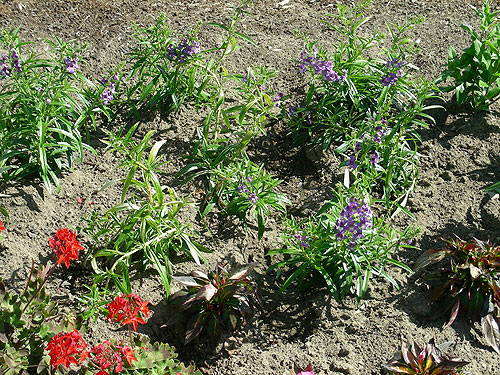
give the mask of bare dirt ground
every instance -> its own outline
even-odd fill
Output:
[[[160,283],[155,277],[134,281],[134,288],[143,298],[151,301],[155,313],[142,331],[153,339],[167,341],[177,347],[182,360],[193,363],[210,375],[283,374],[294,362],[304,366],[310,361],[318,374],[377,374],[398,348],[400,337],[424,343],[434,336],[437,343],[451,341],[450,352],[471,362],[465,369],[465,374],[500,375],[500,358],[487,345],[478,326],[470,327],[462,318],[444,330],[445,318],[433,320],[427,291],[416,276],[396,272],[392,274],[404,286],[398,291],[385,282],[374,281],[365,300],[358,306],[349,298],[341,306],[332,299],[324,287],[299,296],[291,290],[281,295],[275,275],[265,272],[272,261],[264,254],[279,245],[280,227],[276,220],[260,242],[254,233],[243,231],[237,221],[212,215],[209,226],[213,234],[205,243],[215,251],[209,255],[209,261],[260,262],[255,275],[264,302],[261,311],[238,337],[239,342],[231,348],[213,354],[193,346],[184,347],[176,330],[159,328],[166,319]],[[438,237],[457,235],[465,239],[492,239],[500,244],[500,202],[498,196],[486,193],[483,188],[499,180],[500,127],[498,114],[474,114],[461,112],[446,102],[444,110],[435,111],[436,125],[419,131],[423,139],[419,183],[408,205],[416,220],[398,217],[399,225],[409,222],[423,229],[417,244],[422,250],[402,254],[402,260],[411,266],[421,252],[442,245]],[[232,13],[228,3],[216,1],[46,0],[3,0],[0,4],[0,27],[9,28],[20,26],[22,40],[37,42],[52,36],[65,40],[76,38],[89,44],[86,54],[82,59],[85,71],[94,78],[125,59],[132,46],[132,22],[147,26],[159,12],[166,12],[174,29],[181,31],[196,22],[222,21]],[[61,178],[62,191],[49,196],[38,179],[18,185],[0,186],[1,193],[10,195],[1,201],[11,215],[0,251],[0,275],[11,289],[19,288],[26,278],[31,258],[43,263],[50,258],[46,239],[59,227],[82,225],[81,217],[91,201],[96,209],[104,210],[120,199],[117,187],[98,192],[103,183],[122,175],[113,168],[117,163],[113,154],[105,153],[100,132],[95,132],[91,144],[99,151],[97,156],[87,155],[84,161]],[[298,82],[296,65],[292,60],[298,57],[303,45],[294,35],[295,30],[307,31],[313,40],[327,42],[334,36],[319,20],[334,9],[334,1],[292,0],[282,7],[277,0],[256,0],[251,15],[244,22],[241,31],[256,40],[258,48],[246,44],[228,61],[227,68],[234,73],[242,72],[246,66],[263,64],[277,72],[280,89],[288,95]],[[468,37],[459,25],[465,23],[476,25],[478,21],[469,5],[475,1],[416,0],[374,1],[368,14],[374,16],[363,30],[385,30],[384,23],[403,21],[405,16],[425,16],[426,20],[414,29],[412,37],[419,42],[421,50],[412,63],[419,67],[421,77],[434,78],[441,72],[450,44],[459,52],[469,44]],[[290,197],[294,214],[306,214],[331,197],[331,189],[342,171],[333,152],[329,151],[318,160],[312,160],[304,149],[288,147],[283,138],[283,123],[268,130],[277,136],[258,140],[250,149],[250,156],[284,181],[280,189]],[[140,131],[158,130],[158,138],[167,139],[166,158],[171,161],[164,180],[186,195],[192,193],[189,186],[180,186],[174,176],[184,163],[181,156],[189,150],[195,138],[194,129],[202,119],[192,108],[186,108],[178,115],[165,119],[156,117],[140,124]],[[81,290],[78,272],[57,272],[49,287],[56,299],[69,308],[75,303],[75,294]],[[98,322],[88,329],[89,341],[126,335]],[[213,46],[220,41],[213,28],[201,26],[201,46]],[[179,265],[178,271],[190,269],[192,264]],[[76,203],[79,197],[86,199],[83,205]]]

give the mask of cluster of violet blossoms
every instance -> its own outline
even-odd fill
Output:
[[[321,73],[324,79],[329,82],[338,82],[342,83],[345,79],[347,75],[346,69],[341,72],[344,74],[340,74],[333,69],[333,63],[328,60],[319,60],[316,56],[312,56],[305,50],[300,53],[300,60],[299,71],[304,74],[307,68],[311,67],[316,75]]]
[[[360,203],[355,197],[351,197],[348,204],[343,208],[335,224],[337,233],[335,237],[339,240],[343,240],[348,238],[348,233],[351,233],[351,241],[350,246],[354,246],[357,239],[363,237],[363,229],[372,228],[372,221],[373,213],[368,203],[364,201]]]
[[[167,51],[167,58],[171,61],[177,62],[177,63],[181,64],[197,53],[201,52],[200,43],[196,41],[192,41],[190,45],[187,39],[183,39],[177,46],[172,45]]]
[[[75,72],[79,67],[77,63],[78,59],[78,57],[75,57],[71,59],[68,57],[64,59],[64,63],[66,64],[66,71],[71,74],[74,74]]]
[[[310,243],[310,240],[308,236],[306,235],[302,235],[302,233],[296,233],[294,236],[300,244],[301,247],[305,248],[309,247]]]
[[[392,86],[396,85],[398,79],[402,77],[402,72],[401,67],[407,63],[406,61],[397,59],[392,59],[394,60],[387,60],[385,68],[387,69],[385,70],[392,70],[392,72],[390,72],[385,76],[382,77],[380,81],[381,82],[383,86]]]
[[[239,186],[237,188],[238,193],[242,194],[247,193],[250,191],[246,183],[240,182]],[[258,201],[258,197],[256,193],[253,192],[248,195],[248,201],[254,204]],[[249,176],[247,179],[248,183],[252,183],[253,181],[253,177]]]
[[[2,53],[1,57],[0,58],[0,76],[4,77],[12,75],[11,74],[11,63],[14,67],[14,71],[18,73],[22,72],[21,60],[17,52],[13,49],[12,48],[10,56],[6,56],[8,55]]]
[[[113,75],[110,82],[105,78],[101,78],[101,83],[106,86],[105,90],[103,91],[101,95],[101,99],[103,104],[106,105],[113,100],[113,95],[116,91],[115,90],[115,84],[118,80],[120,78],[116,75]]]

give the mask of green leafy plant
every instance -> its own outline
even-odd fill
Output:
[[[453,357],[443,351],[446,344],[440,345],[435,345],[434,339],[431,339],[425,347],[421,347],[417,344],[413,343],[410,345],[402,340],[401,349],[392,359],[389,363],[383,366],[385,372],[392,375],[401,374],[441,375],[461,375],[460,369],[465,365],[469,363],[459,358]]]
[[[160,168],[164,163],[158,154],[165,141],[159,141],[150,147],[149,143],[154,131],[148,132],[140,142],[134,141],[131,136],[137,127],[133,127],[124,137],[118,136],[110,144],[111,148],[125,156],[119,167],[127,168],[127,177],[118,181],[123,184],[121,201],[102,214],[94,211],[86,219],[86,227],[81,229],[91,236],[95,244],[87,256],[97,274],[108,276],[118,273],[120,274],[134,264],[139,266],[143,269],[150,265],[156,270],[162,279],[165,290],[168,296],[172,268],[171,257],[172,253],[185,255],[199,264],[203,258],[201,252],[209,251],[194,240],[195,233],[191,229],[190,225],[182,222],[177,216],[181,209],[189,204],[186,200],[179,198],[173,189],[162,185],[159,178]],[[96,262],[99,258],[106,260],[100,267]],[[106,187],[117,181],[111,181]]]
[[[352,6],[337,4],[337,14],[327,15],[333,18],[335,22],[323,21],[327,26],[335,31],[341,36],[341,40],[332,48],[333,53],[329,53],[327,48],[315,41],[310,42],[306,36],[302,36],[305,47],[300,55],[298,68],[301,73],[308,73],[310,78],[306,80],[305,97],[294,98],[298,103],[282,113],[288,120],[296,141],[300,143],[307,141],[320,146],[323,152],[332,144],[346,141],[345,137],[362,124],[364,120],[377,112],[390,114],[401,127],[409,128],[413,123],[426,126],[422,118],[433,119],[424,112],[431,107],[423,105],[424,100],[430,96],[430,84],[420,80],[412,80],[408,68],[416,68],[407,62],[414,50],[414,45],[405,34],[423,19],[407,19],[403,25],[387,25],[390,35],[390,48],[383,51],[384,59],[373,57],[375,47],[384,40],[383,34],[375,33],[368,37],[360,36],[360,29],[370,19],[364,15],[370,2],[366,0]]]
[[[188,289],[182,289],[171,296],[169,303],[173,304],[177,310],[176,314],[166,325],[172,324],[182,319],[186,319],[186,329],[185,344],[189,343],[196,338],[203,332],[207,334],[210,345],[214,348],[223,333],[237,331],[253,316],[256,302],[256,291],[254,283],[247,277],[257,264],[255,263],[243,265],[230,272],[221,264],[217,263],[213,269],[207,273],[193,271],[190,276],[175,276],[174,279]]]
[[[470,36],[472,43],[468,48],[463,51],[459,58],[455,50],[451,45],[449,50],[447,67],[436,82],[441,83],[452,77],[454,81],[452,86],[443,87],[439,88],[445,92],[455,91],[456,99],[459,106],[469,103],[476,110],[489,110],[490,105],[500,98],[500,76],[499,72],[500,64],[500,25],[497,20],[499,11],[491,12],[489,0],[483,0],[482,10],[472,7],[481,21],[480,30],[476,31],[468,24],[460,25]]]
[[[500,308],[500,246],[495,246],[491,243],[478,240],[466,241],[456,238],[447,240],[445,248],[428,250],[417,259],[415,270],[420,271],[430,265],[437,264],[442,265],[438,270],[427,272],[426,279],[433,285],[432,300],[444,303],[441,307],[451,311],[450,317],[447,326],[451,325],[456,318],[460,310],[465,312],[471,322],[481,321],[486,341],[500,354],[500,320],[494,310]]]
[[[392,120],[388,121],[382,116],[377,115],[364,120],[357,130],[346,136],[347,140],[335,150],[344,155],[345,159],[344,165],[348,166],[353,178],[351,184],[369,192],[383,202],[390,211],[394,211],[394,208],[402,210],[411,216],[409,212],[404,208],[408,197],[415,187],[418,176],[418,160],[417,143],[420,139],[417,133],[401,128],[398,123],[393,123]]]
[[[348,293],[354,293],[358,301],[364,297],[368,288],[371,274],[383,277],[398,289],[398,283],[385,271],[388,265],[395,266],[411,272],[410,268],[393,257],[392,254],[404,247],[411,247],[410,242],[419,231],[409,226],[403,231],[399,232],[388,226],[383,219],[374,216],[368,196],[358,197],[353,190],[344,190],[339,186],[335,199],[326,204],[314,215],[299,222],[292,218],[284,221],[285,233],[283,237],[285,247],[269,251],[268,255],[286,255],[285,259],[273,265],[270,269],[288,268],[289,273],[281,288],[282,292],[295,281],[299,289],[306,289],[321,279],[325,281],[329,290],[336,300],[340,302]]]
[[[222,214],[237,215],[243,222],[246,227],[247,216],[257,216],[258,238],[262,238],[265,228],[266,219],[271,213],[271,209],[281,212],[285,211],[289,201],[283,194],[279,194],[274,190],[282,182],[274,178],[261,167],[249,160],[246,153],[238,153],[239,145],[235,144],[226,145],[202,144],[196,149],[196,155],[187,157],[192,161],[181,169],[177,175],[181,176],[186,175],[185,182],[195,178],[204,178],[206,190],[205,197],[202,203],[201,213],[204,217],[218,205]]]
[[[167,114],[177,111],[187,100],[206,101],[209,96],[204,90],[206,84],[204,76],[208,69],[201,68],[206,64],[198,62],[203,60],[200,44],[196,41],[196,30],[192,31],[176,42],[173,30],[168,26],[166,15],[162,13],[155,21],[153,25],[143,28],[136,26],[133,36],[137,41],[137,45],[129,55],[129,61],[133,65],[127,80],[129,87],[127,91],[128,102],[134,115],[140,119],[140,109],[152,110],[157,108],[163,113]]]
[[[48,59],[43,59],[35,55],[34,51],[23,51],[26,44],[19,40],[19,28],[11,31],[1,30],[0,47],[4,52],[0,59],[0,78],[2,82],[0,89],[0,175],[4,181],[20,179],[33,175],[39,175],[50,193],[52,184],[60,188],[57,175],[63,170],[71,168],[76,160],[81,160],[85,149],[94,150],[82,141],[80,130],[90,119],[95,123],[95,116],[101,110],[96,101],[90,101],[83,88],[87,80],[80,74],[78,57],[84,49],[72,41],[65,43],[58,39],[54,41],[46,40],[50,47]]]

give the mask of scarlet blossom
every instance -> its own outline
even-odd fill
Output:
[[[4,224],[2,220],[0,220],[0,231],[6,230],[5,229]]]
[[[54,254],[54,258],[57,258],[57,265],[64,262],[66,268],[69,268],[69,264],[71,260],[78,260],[78,251],[84,249],[76,239],[76,234],[67,228],[63,229],[59,228],[53,237],[49,238],[49,244]]]
[[[128,346],[124,346],[113,344],[108,340],[107,340],[102,343],[94,347],[91,351],[93,355],[92,361],[95,366],[99,368],[99,372],[95,375],[109,375],[123,371],[123,358],[124,356],[130,366],[133,361],[137,361],[134,355],[134,350]]]
[[[49,351],[50,363],[54,368],[61,364],[62,364],[68,369],[71,363],[79,365],[89,356],[89,352],[84,349],[88,346],[87,345],[77,330],[73,330],[72,332],[60,333],[52,338],[45,349]]]
[[[78,198],[76,199],[78,200],[76,200],[78,204],[83,204],[84,202],[84,198],[80,197]]]
[[[136,332],[138,323],[145,324],[145,320],[138,314],[141,313],[147,318],[150,313],[150,309],[146,306],[150,303],[148,301],[144,301],[136,294],[131,293],[128,295],[122,294],[116,297],[112,302],[108,304],[108,314],[107,318],[113,321],[116,316],[116,322],[120,322],[122,326],[130,323]]]

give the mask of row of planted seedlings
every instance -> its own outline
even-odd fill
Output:
[[[150,28],[135,27],[137,44],[125,65],[132,67],[127,75],[119,67],[95,84],[81,75],[78,58],[83,48],[74,43],[52,42],[54,59],[41,59],[31,52],[24,57],[17,30],[2,32],[2,45],[10,54],[2,56],[1,172],[5,182],[38,173],[49,191],[53,183],[59,188],[57,175],[82,156],[84,148],[96,152],[81,138],[97,128],[97,112],[113,121],[118,109],[125,107],[138,121],[146,110],[174,114],[187,102],[206,114],[193,149],[177,176],[186,182],[194,180],[203,184],[203,198],[198,207],[200,220],[215,214],[237,215],[246,229],[248,222],[256,223],[258,239],[262,239],[270,213],[282,212],[283,246],[269,252],[277,262],[271,268],[284,270],[282,290],[292,285],[303,288],[323,282],[338,303],[353,293],[359,302],[366,294],[371,277],[378,276],[399,287],[388,270],[391,265],[412,272],[397,256],[400,248],[411,248],[419,229],[411,227],[398,230],[390,225],[392,216],[403,213],[412,216],[405,206],[418,178],[418,127],[428,126],[425,101],[435,95],[435,84],[413,76],[417,68],[410,63],[416,47],[406,35],[422,20],[409,18],[401,25],[388,25],[388,38],[378,33],[361,37],[369,1],[352,8],[338,4],[337,13],[323,22],[343,37],[336,45],[326,46],[302,36],[304,47],[296,63],[305,85],[304,95],[285,95],[272,86],[275,73],[264,67],[250,67],[244,72],[229,73],[223,63],[238,47],[237,40],[255,43],[237,30],[247,12],[247,2],[243,2],[225,24],[210,23],[226,36],[221,46],[203,50],[194,31],[177,38],[161,15]],[[118,181],[122,190],[120,201],[104,212],[92,209],[78,229],[92,239],[84,261],[96,273],[88,294],[82,296],[79,317],[59,317],[56,304],[50,303],[43,286],[57,264],[76,260],[82,247],[72,230],[60,228],[48,242],[58,262],[52,267],[33,268],[26,289],[19,295],[8,294],[2,284],[2,313],[0,349],[3,374],[75,370],[102,375],[116,373],[194,373],[176,360],[174,350],[166,344],[147,345],[132,333],[150,314],[147,301],[132,292],[128,274],[153,269],[159,274],[169,303],[179,312],[169,323],[182,319],[186,325],[185,343],[204,336],[214,347],[224,332],[238,331],[253,314],[258,300],[250,274],[256,264],[243,265],[231,271],[219,263],[208,272],[194,271],[188,276],[174,276],[174,255],[183,254],[201,266],[206,250],[189,223],[185,223],[179,213],[193,203],[162,182],[164,140],[151,144],[152,130],[139,141],[134,136],[138,124],[107,135],[108,149],[117,154],[126,177]],[[276,189],[281,184],[245,152],[254,137],[264,135],[270,118],[286,122],[296,143],[343,155],[344,181],[333,190],[334,198],[307,218],[285,215],[289,200]],[[500,304],[498,277],[500,249],[486,242],[450,239],[445,248],[424,253],[415,267],[423,270],[431,263],[444,260],[449,263],[431,276],[440,283],[433,295],[450,303],[450,325],[463,305],[471,321],[481,320],[487,341],[498,352],[500,334],[495,306]],[[424,347],[402,343],[401,352],[384,368],[391,373],[452,373],[467,362],[448,356],[432,341]],[[90,349],[77,329],[100,314],[129,327],[130,345],[108,340]],[[495,24],[486,2],[480,14],[484,23]],[[170,296],[172,278],[186,288]],[[454,56],[441,80],[453,72]],[[465,97],[482,97],[471,88]],[[390,47],[384,50],[377,49],[386,38]],[[486,47],[497,37],[487,36]],[[310,365],[301,374],[313,373]]]

